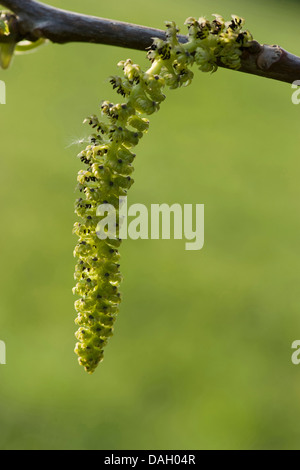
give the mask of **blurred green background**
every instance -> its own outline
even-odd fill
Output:
[[[0,107],[1,150],[1,257],[0,338],[7,344],[7,366],[0,366],[0,449],[300,449],[300,368],[291,364],[291,343],[300,337],[300,247],[300,207],[299,108],[291,103],[292,88],[287,84],[225,70],[212,75],[197,73],[192,87],[170,92],[160,112],[151,119],[151,130],[141,143],[136,161],[135,184],[130,192],[129,203],[180,203],[205,204],[205,248],[198,252],[185,252],[184,241],[125,241],[122,246],[123,300],[114,335],[105,351],[105,359],[94,375],[89,377],[78,365],[74,349],[73,271],[75,262],[72,254],[76,239],[72,234],[76,174],[81,165],[76,157],[80,147],[71,144],[89,133],[81,123],[87,115],[98,112],[100,100],[114,97],[106,78],[117,71],[116,62],[129,57],[146,66],[145,53],[104,46],[72,44],[47,46],[35,54],[15,58],[12,68],[0,75],[7,85],[7,105]],[[110,2],[51,0],[51,5],[89,14],[163,28],[165,20],[174,20],[181,25],[187,17],[219,13],[227,17],[234,13],[246,18],[248,27],[260,42],[280,45],[291,52],[300,55],[299,6],[295,1],[154,0],[147,4],[136,0]]]

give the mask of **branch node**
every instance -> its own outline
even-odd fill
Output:
[[[283,52],[279,45],[274,45],[270,46],[268,45],[263,45],[262,48],[261,52],[258,56],[257,60],[257,64],[258,68],[265,71],[269,70],[271,66],[279,61],[281,57]]]

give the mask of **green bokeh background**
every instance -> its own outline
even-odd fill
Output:
[[[169,92],[167,101],[152,119],[151,130],[141,143],[136,161],[135,184],[130,192],[129,203],[180,203],[205,204],[205,248],[198,252],[185,252],[184,241],[125,241],[122,246],[123,300],[114,335],[106,349],[104,361],[93,376],[89,376],[79,367],[73,351],[75,326],[72,294],[74,261],[72,253],[76,240],[72,233],[76,173],[81,166],[76,156],[80,148],[72,144],[89,133],[81,123],[87,115],[98,112],[100,100],[114,97],[106,78],[117,71],[116,62],[130,57],[146,66],[145,53],[104,46],[73,44],[64,46],[50,45],[33,54],[16,58],[11,69],[0,74],[7,85],[7,105],[0,107],[1,151],[1,258],[0,337],[7,345],[7,366],[0,366],[0,449],[300,449],[300,369],[291,363],[291,343],[300,337],[300,248],[300,207],[299,108],[291,103],[292,88],[287,84],[225,70],[212,75],[196,73],[192,87]],[[299,26],[299,3],[292,1],[152,0],[146,4],[137,0],[111,2],[51,0],[51,5],[90,14],[162,28],[165,20],[174,20],[182,25],[187,16],[209,15],[217,12],[227,17],[234,13],[246,18],[248,27],[258,41],[279,45],[300,55]]]

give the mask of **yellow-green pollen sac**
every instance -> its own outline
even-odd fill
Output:
[[[145,72],[129,59],[118,64],[123,69],[123,76],[111,76],[110,82],[119,95],[125,99],[123,103],[114,104],[104,100],[101,105],[101,120],[94,115],[85,120],[92,128],[94,133],[89,137],[89,145],[78,156],[87,167],[78,173],[78,188],[81,194],[76,203],[76,213],[81,220],[74,225],[74,232],[79,238],[73,255],[78,259],[75,271],[76,285],[73,290],[81,298],[74,303],[77,313],[76,322],[79,328],[75,336],[78,340],[75,351],[79,357],[79,363],[91,374],[103,358],[103,351],[108,339],[113,333],[113,327],[119,308],[121,298],[119,288],[122,279],[119,268],[119,253],[120,239],[100,239],[97,234],[97,226],[102,218],[97,215],[97,207],[103,204],[111,204],[118,214],[119,198],[125,196],[133,183],[132,174],[135,155],[132,150],[148,130],[149,122],[145,115],[150,115],[159,110],[161,104],[166,98],[163,92],[165,87],[172,89],[189,85],[193,78],[193,73],[190,69],[195,64],[204,72],[216,72],[219,61],[228,67],[236,69],[240,67],[240,58],[243,50],[250,45],[253,36],[247,31],[243,31],[244,20],[236,16],[232,16],[232,20],[226,23],[220,15],[215,15],[211,22],[203,18],[188,18],[186,22],[188,29],[187,43],[182,44],[178,42],[177,35],[179,31],[174,22],[167,22],[166,40],[155,39],[147,54],[152,66]],[[118,234],[119,222],[117,217],[116,230]]]

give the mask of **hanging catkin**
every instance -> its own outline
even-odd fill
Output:
[[[215,15],[213,20],[188,18],[186,22],[188,29],[188,43],[180,44],[177,39],[178,30],[174,22],[167,22],[166,40],[155,39],[147,55],[152,65],[147,72],[143,72],[140,67],[128,59],[117,64],[123,69],[123,77],[113,76],[110,81],[113,87],[124,99],[123,103],[114,104],[108,101],[102,101],[101,112],[103,119],[99,120],[97,116],[92,116],[86,120],[94,130],[87,148],[78,155],[86,166],[85,170],[80,170],[77,178],[80,197],[76,202],[76,213],[81,220],[74,225],[74,233],[80,238],[73,254],[78,258],[75,273],[76,285],[73,292],[81,297],[75,303],[77,314],[76,322],[79,328],[76,334],[78,341],[75,350],[79,357],[79,363],[84,366],[87,372],[92,373],[103,358],[103,350],[109,338],[113,333],[113,327],[119,308],[121,298],[119,289],[122,278],[120,272],[119,257],[120,238],[101,238],[97,229],[101,216],[97,215],[97,207],[108,204],[114,207],[118,216],[119,198],[125,196],[133,183],[132,174],[135,155],[133,149],[149,128],[149,121],[145,116],[150,115],[159,110],[161,104],[166,98],[162,91],[166,87],[172,89],[189,85],[193,78],[193,73],[190,69],[196,63],[201,71],[208,72],[216,72],[219,61],[230,68],[239,69],[241,52],[252,42],[252,35],[247,31],[243,31],[244,20],[234,15],[227,24],[221,16]],[[117,217],[117,234],[120,223]]]

